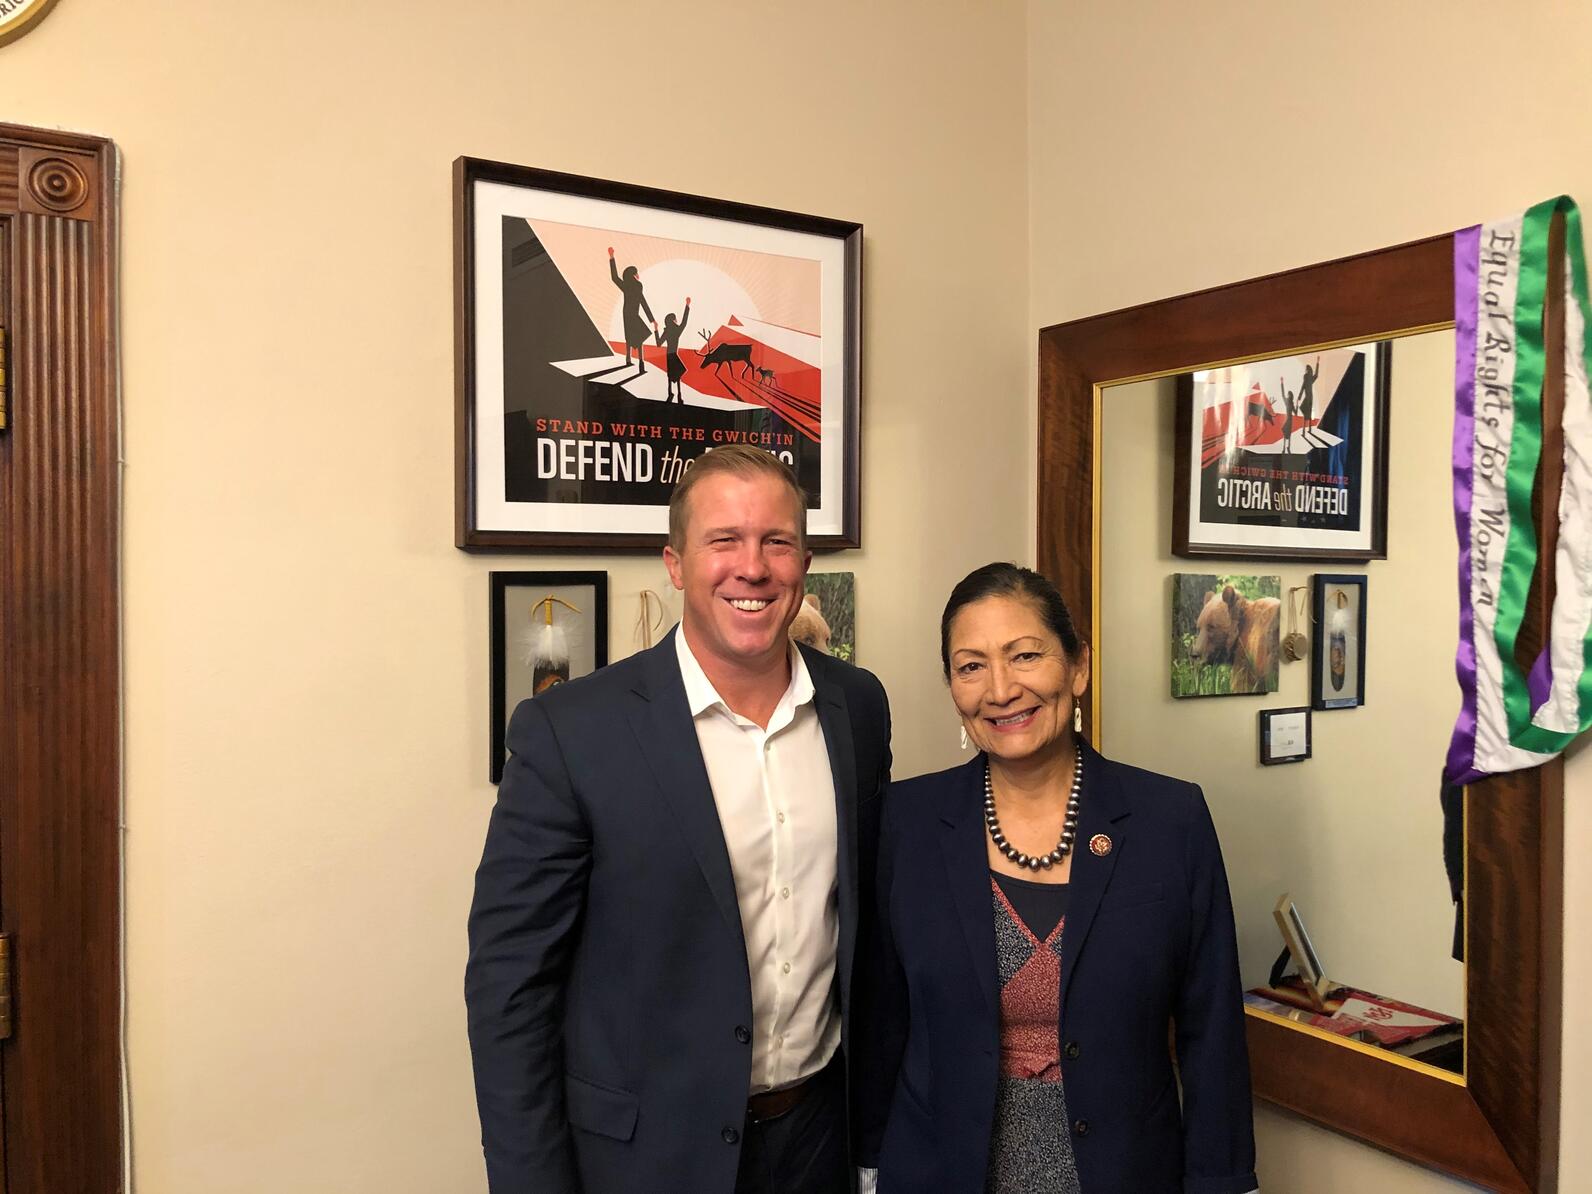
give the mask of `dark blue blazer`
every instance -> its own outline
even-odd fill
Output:
[[[1060,1042],[1071,1138],[1084,1194],[1246,1194],[1256,1187],[1250,1087],[1233,916],[1219,845],[1202,793],[1193,785],[1109,761],[1085,746],[1080,820],[1061,955]],[[869,1052],[862,1098],[860,1163],[880,1167],[880,1194],[983,1194],[997,1093],[1000,1009],[990,875],[982,814],[984,757],[963,766],[891,785],[885,801],[865,1003]],[[1110,852],[1097,856],[1087,845],[1097,833],[1110,837]],[[1175,1023],[1177,1072],[1167,1042]]]
[[[753,1015],[748,966],[730,862],[690,714],[672,634],[656,647],[519,704],[507,733],[510,750],[476,878],[465,988],[477,1099],[492,1194],[732,1194],[750,1078]],[[863,890],[870,890],[882,795],[889,773],[889,718],[884,691],[873,675],[803,647],[832,770],[837,802],[839,940],[836,972],[844,1049],[852,1040],[852,973]]]

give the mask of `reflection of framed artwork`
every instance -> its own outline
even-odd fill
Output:
[[[809,497],[808,537],[818,548],[859,546],[859,404],[861,225],[462,157],[455,162],[455,216],[457,545],[464,548],[655,547],[664,544],[670,490],[700,454],[729,442],[761,446],[790,464]]]
[[[1259,761],[1264,765],[1272,765],[1302,762],[1310,758],[1312,753],[1311,732],[1311,711],[1309,707],[1300,707],[1262,710],[1259,715]]]
[[[1357,707],[1365,703],[1366,625],[1367,578],[1362,575],[1317,574],[1312,579],[1312,605],[1314,632],[1312,636],[1311,703],[1313,709],[1328,710]]]
[[[607,664],[607,574],[599,571],[495,571],[491,573],[491,720],[490,771],[492,783],[500,782],[506,754],[505,739],[509,719],[520,702],[555,685],[583,676]]]
[[[1301,916],[1289,893],[1283,893],[1274,909],[1274,917],[1297,971],[1318,1011],[1323,1009],[1325,997],[1331,985],[1303,923]]]
[[[1173,698],[1262,694],[1278,690],[1280,595],[1280,576],[1267,576],[1176,573],[1172,575],[1172,606],[1170,689]]]
[[[1385,342],[1335,348],[1194,372],[1178,378],[1174,480],[1173,555],[1306,560],[1365,560],[1386,557],[1388,395],[1392,348]]]

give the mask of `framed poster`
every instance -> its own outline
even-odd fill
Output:
[[[860,546],[859,401],[862,226],[852,223],[462,157],[455,162],[456,544],[465,549],[660,547],[666,539],[668,499],[674,485],[702,453],[731,442],[761,446],[792,466],[809,499],[808,538],[817,549]]]
[[[1280,576],[1172,574],[1172,605],[1170,693],[1175,698],[1274,693],[1278,687],[1279,654]]]
[[[1328,349],[1188,373],[1178,379],[1177,395],[1172,553],[1184,557],[1218,556],[1241,559],[1364,560],[1386,558],[1388,404],[1391,364],[1391,344],[1383,342]]]
[[[1311,705],[1315,710],[1328,710],[1357,707],[1365,704],[1366,620],[1367,578],[1361,575],[1316,574],[1312,579],[1312,607],[1314,628],[1311,677]]]
[[[491,688],[490,781],[499,783],[506,757],[505,737],[509,721],[519,703],[558,684],[589,674],[608,663],[608,580],[605,571],[495,571],[490,574]]]
[[[1307,706],[1261,710],[1259,717],[1259,760],[1262,765],[1274,765],[1303,762],[1312,756],[1311,729],[1311,710]]]

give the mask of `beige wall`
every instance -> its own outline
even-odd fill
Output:
[[[1334,6],[1266,5],[1225,0],[1198,6],[1153,0],[1134,5],[1036,3],[1029,4],[1030,322],[1039,326],[1451,230],[1564,191],[1592,197],[1592,111],[1584,101],[1592,46],[1592,10],[1539,2],[1505,6],[1431,0],[1392,5],[1356,0]],[[1258,1117],[1262,1175],[1269,1189],[1298,1194],[1360,1189],[1396,1194],[1453,1189],[1445,1180],[1263,1108]],[[1573,1129],[1592,1115],[1592,1029],[1574,1017],[1565,1025],[1563,1190],[1580,1189],[1592,1165],[1592,1137]],[[1592,757],[1572,754],[1567,773],[1567,908],[1592,906]],[[1571,913],[1567,930],[1566,990],[1592,983],[1592,925]],[[1467,133],[1492,148],[1494,168],[1483,170],[1464,152]]]
[[[1030,457],[1032,326],[1447,229],[1564,188],[1590,193],[1583,78],[1592,17],[1573,14],[1569,31],[1473,4],[1309,9],[1310,26],[1265,7],[874,3],[586,5],[469,0],[444,8],[363,1],[284,5],[64,0],[34,34],[0,50],[0,116],[111,135],[124,151],[128,1025],[135,1180],[148,1194],[468,1190],[482,1187],[462,1025],[462,921],[486,812],[486,573],[493,567],[608,567],[615,654],[629,650],[634,590],[665,585],[661,567],[637,557],[466,557],[452,549],[449,161],[463,152],[863,221],[867,224],[864,549],[821,564],[858,572],[860,653],[895,695],[898,770],[916,772],[952,761],[954,727],[933,660],[933,623],[948,585],[976,562],[1030,551],[1022,463]],[[1438,1181],[1305,1126],[1262,1119],[1273,1189],[1424,1190]],[[1489,137],[1519,139],[1511,169],[1485,177],[1460,156],[1443,70],[1485,71],[1477,46],[1501,55],[1474,110]],[[1566,1122],[1592,1105],[1592,1035],[1570,1026]],[[1571,800],[1573,855],[1592,847],[1592,804]],[[1592,979],[1587,929],[1572,922],[1571,978]],[[1588,905],[1592,870],[1572,863],[1569,905]],[[1572,798],[1592,787],[1592,763],[1572,766]],[[1568,1140],[1565,1162],[1592,1162],[1592,1141]]]
[[[976,562],[1026,551],[1020,445],[1026,405],[1023,10],[1016,0],[981,6],[975,23],[957,5],[823,1],[794,5],[510,2],[277,4],[64,0],[34,34],[0,50],[0,117],[112,136],[124,153],[128,1016],[134,1172],[145,1194],[427,1194],[485,1189],[463,1029],[464,917],[487,814],[487,572],[494,567],[607,568],[613,576],[612,647],[628,654],[640,586],[666,587],[662,566],[645,557],[469,557],[453,549],[450,161],[467,153],[865,222],[864,550],[819,562],[857,572],[859,652],[895,696],[897,759],[914,772],[952,759],[956,726],[939,677],[933,628],[948,586]]]
[[[1272,910],[1284,891],[1295,899],[1330,978],[1456,1017],[1464,1014],[1464,968],[1451,958],[1454,913],[1443,863],[1438,778],[1454,722],[1453,658],[1458,614],[1457,587],[1447,582],[1455,560],[1447,431],[1422,435],[1422,426],[1444,427],[1453,407],[1453,332],[1437,332],[1399,340],[1393,345],[1392,442],[1397,445],[1389,480],[1389,558],[1366,565],[1246,563],[1179,559],[1171,555],[1175,382],[1170,378],[1109,389],[1103,406],[1101,612],[1096,630],[1101,746],[1110,755],[1202,784],[1221,838],[1235,910],[1244,987],[1262,986],[1282,945]],[[1299,627],[1318,648],[1322,631],[1310,624],[1309,580],[1316,571],[1368,576],[1366,705],[1313,714],[1313,759],[1297,765],[1265,767],[1258,762],[1258,710],[1309,705],[1310,661],[1279,662],[1277,691],[1263,697],[1172,698],[1168,687],[1173,572],[1279,575],[1284,603],[1279,629],[1288,631],[1287,598],[1297,586],[1306,603]]]

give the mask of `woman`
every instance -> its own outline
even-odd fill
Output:
[[[630,365],[632,349],[641,373],[645,374],[644,346],[647,339],[648,323],[657,323],[645,296],[645,289],[635,265],[626,266],[621,277],[616,262],[614,248],[608,247],[611,281],[623,294],[623,320],[626,348],[626,364]],[[642,318],[642,310],[646,315],[646,323]]]
[[[980,752],[964,766],[893,785],[885,801],[877,880],[879,913],[864,1014],[873,1051],[860,1094],[861,1163],[878,1163],[879,1194],[1244,1194],[1256,1187],[1247,1058],[1231,904],[1214,827],[1198,787],[1106,760],[1080,738],[1078,703],[1089,682],[1089,656],[1055,587],[1037,573],[1008,564],[991,564],[970,574],[952,592],[941,623],[942,663],[962,730]],[[1173,1024],[1182,1093],[1168,1052]]]

